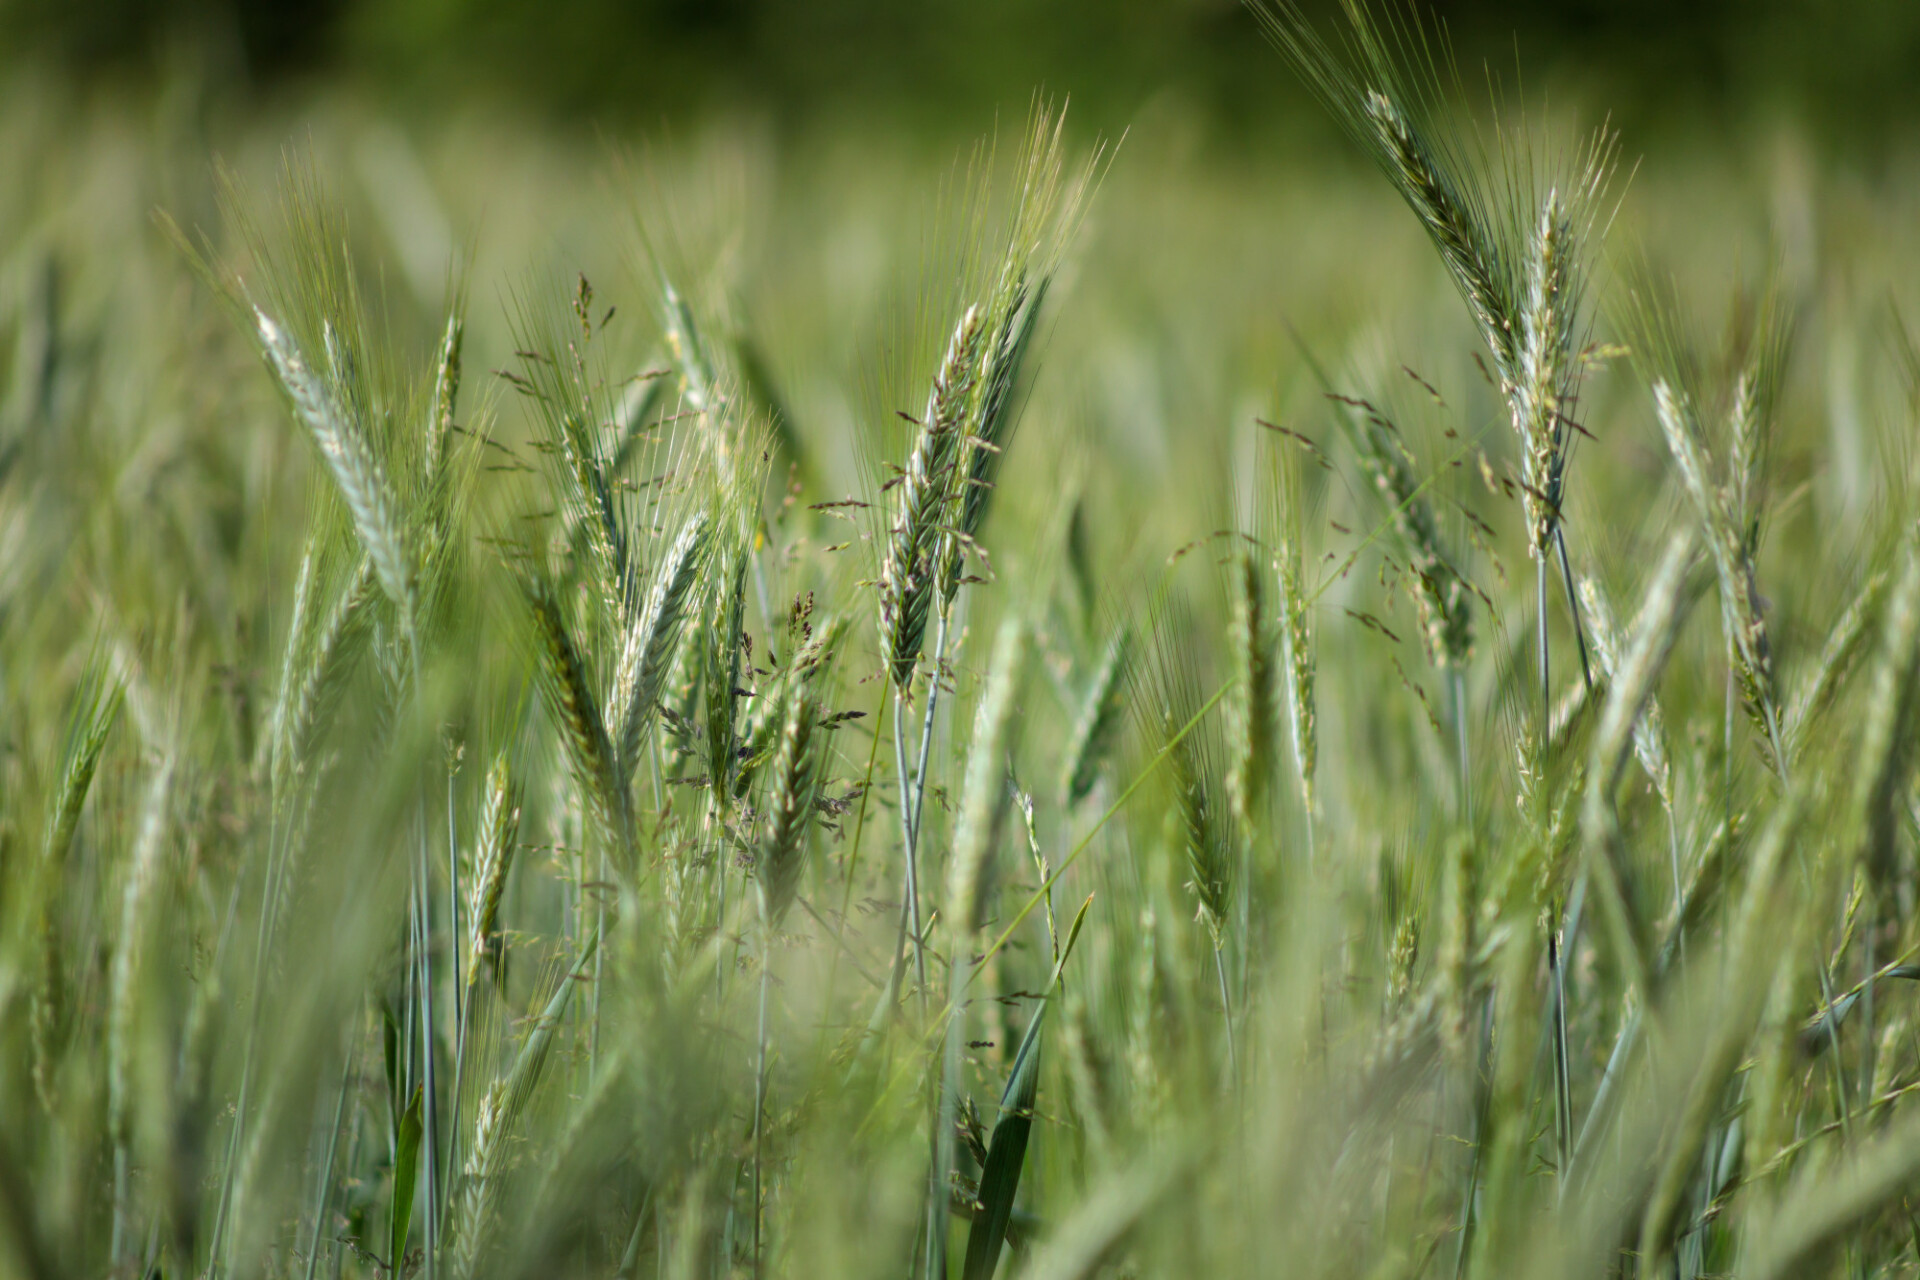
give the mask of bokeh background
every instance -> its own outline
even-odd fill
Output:
[[[740,112],[763,114],[794,131],[878,114],[924,135],[972,134],[980,114],[1022,102],[1036,85],[1075,96],[1085,125],[1115,132],[1160,97],[1176,97],[1204,119],[1210,137],[1255,142],[1289,125],[1304,104],[1237,0],[808,0],[174,0],[9,0],[0,6],[0,43],[8,76],[31,70],[88,85],[146,85],[195,74],[228,106],[283,102],[326,84],[351,83],[398,111],[430,113],[482,98],[577,127],[645,128]],[[1430,7],[1449,27],[1464,67],[1491,66],[1511,82],[1516,68],[1563,99],[1605,103],[1622,127],[1679,140],[1790,116],[1851,149],[1874,150],[1906,131],[1920,102],[1920,7],[1894,0],[1440,0]],[[1332,13],[1332,0],[1307,0],[1306,11]]]

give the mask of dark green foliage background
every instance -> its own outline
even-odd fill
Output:
[[[352,80],[403,100],[501,96],[543,113],[606,122],[686,121],[718,109],[764,108],[790,124],[877,110],[919,132],[965,136],[982,110],[1018,110],[1035,84],[1075,96],[1080,128],[1117,129],[1157,95],[1173,93],[1197,105],[1225,139],[1322,121],[1275,65],[1254,21],[1232,0],[565,0],[8,0],[0,5],[0,67],[54,66],[89,80],[153,77],[187,58],[241,96],[278,93],[318,78]],[[1878,147],[1920,115],[1920,7],[1902,0],[1585,0],[1439,0],[1431,8],[1449,27],[1471,79],[1482,68],[1603,107],[1638,134],[1713,132],[1786,113],[1804,118],[1843,145]],[[1311,0],[1307,12],[1332,16],[1332,0]]]

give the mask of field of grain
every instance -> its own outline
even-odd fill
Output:
[[[956,154],[887,133],[782,135],[742,116],[679,137],[583,138],[475,108],[399,124],[345,89],[239,120],[179,82],[150,98],[84,95],[16,76],[1,97],[0,271],[0,1275],[31,1277],[1505,1277],[1908,1276],[1920,1271],[1920,1024],[1920,456],[1920,256],[1911,165],[1850,170],[1789,124],[1657,152],[1552,102],[1454,75],[1433,32],[1401,19],[1313,29],[1276,3],[1272,76],[1305,80],[1348,141],[1262,158],[1212,149],[1174,98],[1104,138],[1043,92]]]

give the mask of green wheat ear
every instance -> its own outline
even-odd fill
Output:
[[[1061,790],[1069,807],[1079,803],[1091,793],[1125,719],[1135,643],[1132,627],[1123,622],[1116,627],[1103,649],[1099,663],[1091,672],[1063,759]]]
[[[808,835],[823,777],[826,735],[820,707],[813,693],[802,684],[790,695],[772,768],[765,823],[755,854],[755,870],[764,918],[770,930],[778,930],[798,891]]]
[[[1228,702],[1232,757],[1227,783],[1236,820],[1248,829],[1261,817],[1268,799],[1280,738],[1281,666],[1279,636],[1274,604],[1269,593],[1269,567],[1262,553],[1243,549],[1235,554],[1229,564],[1230,609],[1228,623],[1228,646],[1235,688]]]
[[[954,331],[932,389],[909,462],[896,487],[895,512],[878,583],[880,637],[887,670],[896,689],[909,691],[935,598],[938,550],[954,517],[953,500],[959,486],[958,465],[963,451],[966,414],[978,373],[986,326],[982,311],[976,306],[967,308]]]

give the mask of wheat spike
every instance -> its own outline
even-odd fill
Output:
[[[409,628],[415,615],[415,568],[402,523],[378,459],[328,387],[313,374],[293,339],[261,309],[254,309],[258,333],[277,379],[312,435],[351,515],[357,532],[382,586]]]
[[[894,519],[879,580],[881,643],[889,675],[897,689],[908,692],[925,637],[938,567],[936,556],[955,514],[950,510],[957,485],[955,473],[963,442],[964,421],[979,368],[981,346],[986,329],[980,307],[970,305],[956,327],[931,392],[923,422],[904,474],[899,481]]]
[[[438,350],[424,451],[426,475],[430,483],[440,475],[448,449],[448,441],[454,427],[455,410],[462,373],[462,351],[464,343],[464,317],[456,310],[449,314]]]
[[[1133,631],[1125,623],[1115,628],[1104,649],[1099,665],[1093,670],[1062,761],[1061,790],[1069,805],[1077,804],[1091,792],[1124,718],[1133,646]]]
[[[804,686],[791,695],[773,768],[766,820],[755,863],[764,916],[770,928],[777,929],[797,894],[807,838],[820,781],[823,747],[818,702]]]
[[[690,517],[656,567],[645,603],[624,637],[604,722],[618,731],[613,743],[617,765],[616,777],[622,787],[629,785],[638,763],[645,732],[657,710],[689,606],[703,570],[708,539],[709,520],[704,512]]]
[[[1228,630],[1234,687],[1228,704],[1231,726],[1233,759],[1227,780],[1236,819],[1245,827],[1257,820],[1263,811],[1279,741],[1280,666],[1275,625],[1267,592],[1267,567],[1252,550],[1237,552],[1230,566],[1232,596]]]
[[[474,959],[467,972],[467,987],[477,982],[482,957],[492,971],[497,984],[504,982],[505,941],[498,924],[500,904],[517,847],[521,811],[519,790],[513,783],[505,753],[497,755],[488,775],[468,908],[468,955]]]
[[[631,818],[628,792],[588,677],[585,663],[575,645],[552,587],[541,577],[523,578],[522,586],[535,626],[542,686],[566,748],[568,759],[588,804],[603,825],[604,830],[628,848],[631,844]]]
[[[1295,527],[1283,535],[1279,552],[1278,572],[1284,621],[1281,633],[1284,650],[1284,669],[1288,698],[1290,739],[1304,807],[1310,816],[1314,809],[1314,781],[1317,768],[1317,737],[1315,687],[1316,658],[1310,622],[1311,602],[1304,584],[1299,530]]]

